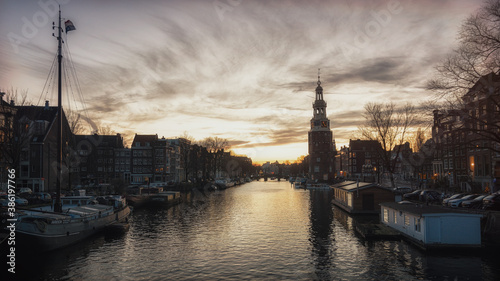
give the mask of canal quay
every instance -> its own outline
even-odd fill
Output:
[[[495,252],[488,251],[470,252],[425,252],[404,241],[366,241],[354,231],[355,218],[332,204],[333,191],[294,189],[287,181],[266,181],[260,180],[223,190],[192,193],[188,200],[169,208],[142,208],[134,211],[130,218],[130,229],[126,233],[118,235],[99,235],[72,246],[44,254],[19,255],[16,276],[17,280],[500,280],[500,260]]]

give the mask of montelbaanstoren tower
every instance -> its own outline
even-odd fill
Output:
[[[309,154],[309,174],[311,178],[320,182],[325,182],[333,180],[335,176],[335,170],[334,165],[336,150],[330,126],[330,121],[327,117],[326,110],[327,104],[323,98],[323,88],[321,87],[320,74],[318,69],[318,80],[316,90],[316,96],[313,105],[313,117],[311,120],[311,128],[308,134]]]

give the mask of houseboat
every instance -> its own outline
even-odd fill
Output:
[[[180,202],[181,198],[180,196],[180,192],[174,191],[164,191],[156,194],[150,195],[149,198],[148,205],[165,206],[170,206]]]
[[[446,208],[440,206],[419,204],[403,204],[392,202],[381,203],[381,222],[386,225],[398,231],[411,242],[423,249],[448,248],[477,248],[481,247],[481,227],[480,222],[483,215],[475,213],[469,213],[461,210]]]
[[[383,187],[375,183],[360,182],[354,181],[347,181],[339,183],[330,186],[334,191],[334,196],[333,203],[337,206],[350,213],[355,214],[376,214],[380,213],[380,208],[379,204],[383,202],[394,202],[395,199],[394,194],[390,189]]]
[[[330,185],[325,183],[308,183],[306,186],[307,189],[324,190],[330,190]]]

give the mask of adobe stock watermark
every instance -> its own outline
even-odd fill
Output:
[[[10,267],[6,270],[10,273],[15,273],[16,263],[16,226],[15,222],[17,221],[16,216],[16,204],[15,202],[16,198],[15,187],[16,189],[15,173],[16,173],[15,169],[8,169],[8,204],[7,213],[8,217],[7,222],[10,224],[6,227],[9,234],[8,239],[6,243],[9,247],[7,257],[7,263]]]
[[[391,22],[394,16],[400,14],[403,10],[400,1],[392,0],[386,3],[386,7],[375,12],[374,10],[370,11],[370,15],[369,19],[364,25],[362,29],[356,28],[354,31],[351,42],[341,41],[334,51],[340,53],[349,61],[354,57],[361,52],[361,50],[369,46],[372,41],[377,37],[381,35],[383,28],[387,27]]]
[[[213,6],[216,12],[218,17],[221,22],[224,20],[224,14],[231,11],[236,7],[240,5],[243,1],[244,0],[216,0],[213,2]]]
[[[35,12],[29,17],[25,16],[21,17],[22,24],[18,32],[9,32],[7,36],[15,53],[19,53],[19,45],[26,44],[39,33],[40,30],[53,22],[57,16],[59,10],[59,6],[68,3],[72,0],[39,0],[37,3],[40,9]]]

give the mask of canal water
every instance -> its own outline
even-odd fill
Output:
[[[116,236],[102,235],[56,252],[38,255],[22,255],[17,257],[16,277],[20,280],[500,280],[500,260],[496,253],[425,253],[403,241],[378,241],[368,242],[356,235],[353,229],[353,218],[332,205],[329,191],[294,190],[286,181],[250,182],[224,191],[194,192],[189,201],[168,209],[142,209],[134,211],[130,220],[131,226],[127,233]]]

